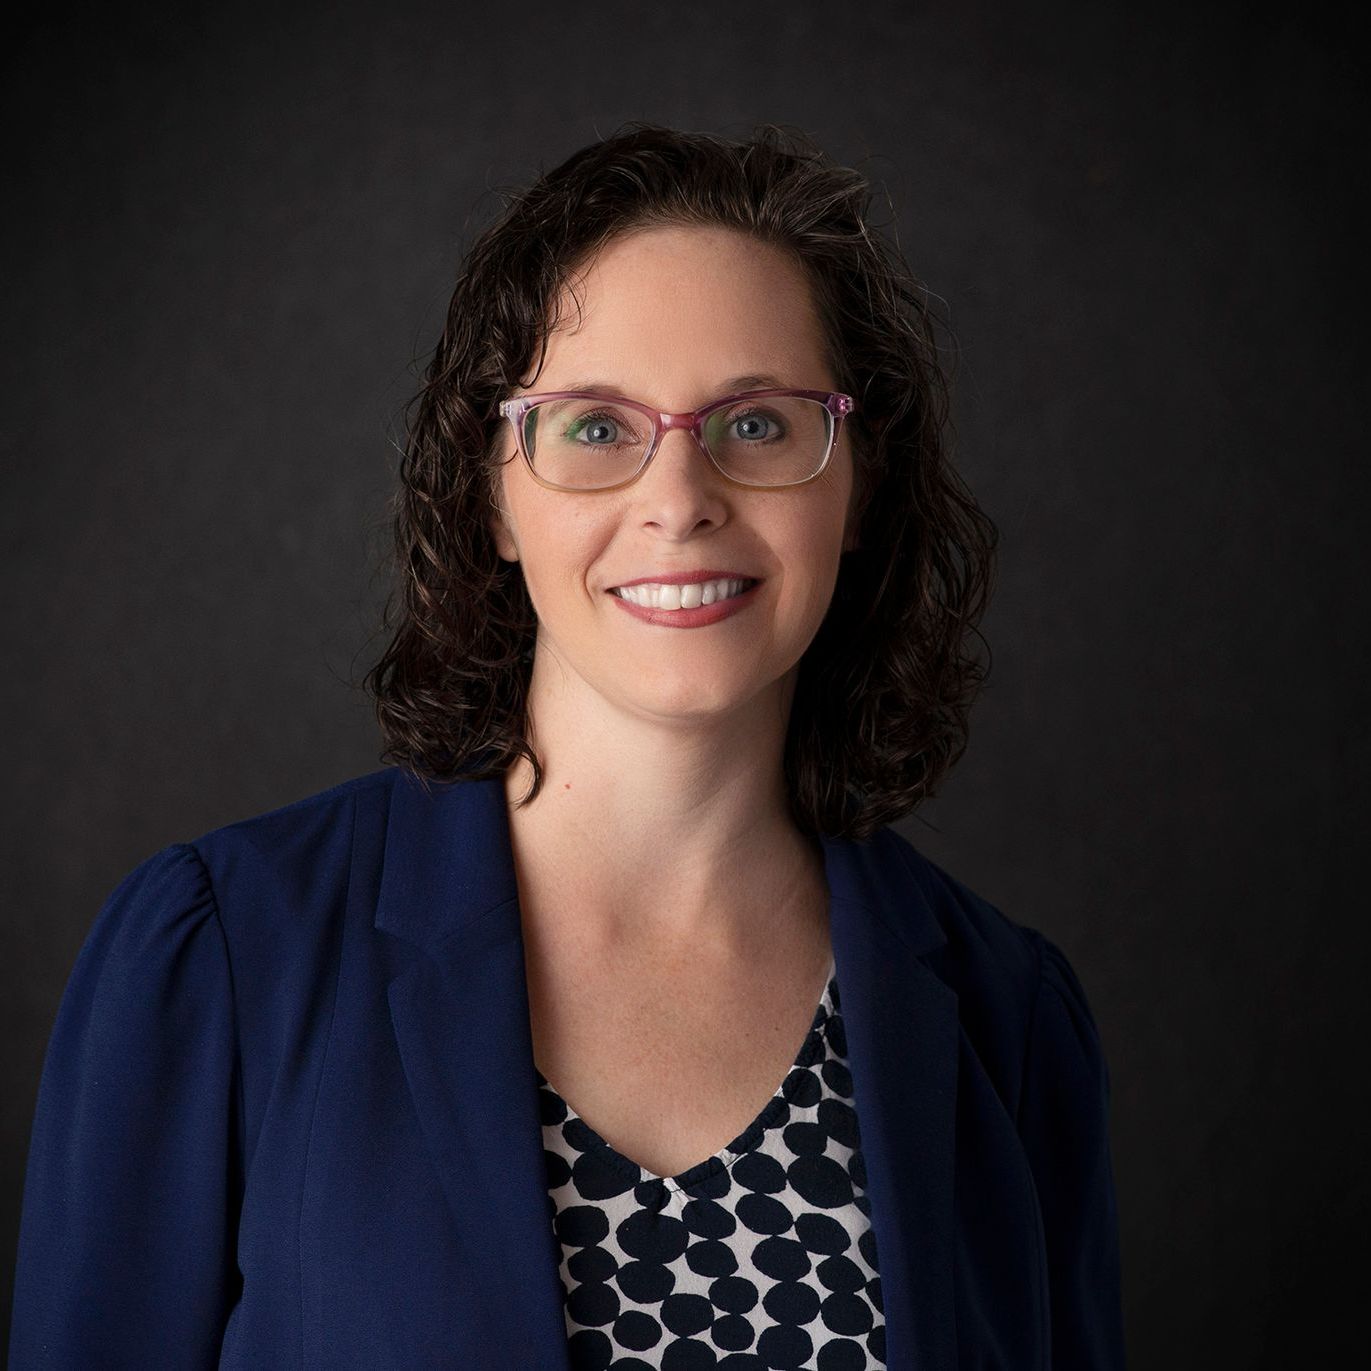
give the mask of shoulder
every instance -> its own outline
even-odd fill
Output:
[[[268,810],[224,824],[200,835],[189,843],[210,867],[255,860],[276,866],[320,855],[318,845],[333,838],[348,840],[358,799],[382,798],[389,792],[395,768],[385,768],[343,780],[327,788]]]
[[[369,879],[374,872],[358,873],[354,849],[359,807],[385,807],[395,771],[392,767],[353,777],[277,807],[216,827],[183,844],[203,865],[230,943],[243,957],[259,954],[274,961],[306,956],[308,946],[333,937],[340,928],[360,874]]]
[[[927,955],[927,963],[958,995],[960,1016],[972,1040],[986,1056],[1001,1058],[1004,1070],[1011,1072],[1045,1022],[1069,1018],[1088,1045],[1097,1046],[1094,1022],[1080,981],[1063,948],[1030,922],[1011,917],[994,902],[921,852],[913,843],[889,827],[880,836],[899,857],[946,940]]]
[[[111,891],[87,940],[87,957],[117,937],[125,943],[173,947],[178,939],[203,925],[214,925],[232,953],[261,954],[264,962],[289,966],[306,944],[330,937],[340,924],[353,874],[352,846],[356,807],[360,799],[384,804],[392,780],[390,768],[350,778],[310,795],[169,844],[137,863]]]
[[[945,941],[934,959],[943,970],[959,979],[997,979],[1018,985],[1035,986],[1046,938],[1035,927],[1009,916],[995,903],[926,855],[912,841],[888,826],[876,836],[903,865],[914,887],[933,916]]]
[[[343,780],[322,790],[262,812],[218,826],[178,846],[188,847],[203,864],[216,893],[227,905],[275,909],[284,904],[299,905],[327,901],[344,891],[352,870],[352,847],[359,804],[385,805],[396,769],[386,768]]]

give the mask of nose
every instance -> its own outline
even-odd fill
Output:
[[[668,429],[663,435],[648,465],[628,491],[643,519],[679,536],[698,527],[703,522],[719,525],[727,519],[727,487],[722,476],[703,447],[689,430]]]

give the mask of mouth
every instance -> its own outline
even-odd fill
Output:
[[[695,609],[736,598],[761,583],[758,578],[739,577],[735,578],[720,578],[684,584],[672,584],[645,582],[612,588],[608,593],[645,609],[670,612]]]

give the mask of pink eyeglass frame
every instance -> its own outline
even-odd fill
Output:
[[[557,391],[523,395],[499,402],[499,411],[512,425],[518,450],[535,481],[548,489],[576,494],[595,494],[624,488],[638,479],[654,456],[665,433],[673,428],[690,431],[699,448],[722,477],[731,484],[748,489],[782,489],[809,483],[824,472],[837,446],[844,417],[856,409],[856,399],[846,394],[804,389],[774,388],[748,391],[710,402],[696,411],[676,414],[656,410],[647,404],[624,397],[584,391]],[[653,435],[638,468],[625,480],[609,486],[591,487],[569,487],[547,481],[535,471],[524,442],[524,418],[528,410],[539,402],[563,399],[585,399],[625,406],[646,416],[653,423]],[[763,484],[740,481],[725,472],[709,451],[703,440],[702,424],[712,413],[744,400],[770,397],[799,397],[822,403],[833,419],[829,447],[816,471],[801,480],[774,484]]]

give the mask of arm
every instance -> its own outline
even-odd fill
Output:
[[[1063,953],[1047,939],[1035,934],[1040,944],[1040,972],[1037,998],[1030,1023],[1024,1083],[1017,1123],[1034,1175],[1043,1216],[1049,1273],[1053,1371],[1119,1371],[1125,1367],[1117,1206],[1108,1135],[1110,1079],[1097,1028],[1079,981]]]
[[[27,1161],[10,1348],[10,1370],[175,1367],[180,1371],[215,1368],[224,1325],[241,1285],[233,1253],[240,1188],[236,1140],[239,1085],[232,986],[226,945],[207,871],[192,846],[178,843],[155,854],[126,876],[101,909],[69,976],[45,1057]]]

